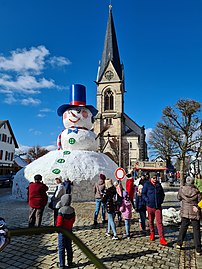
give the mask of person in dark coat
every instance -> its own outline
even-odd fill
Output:
[[[97,183],[95,184],[94,189],[95,200],[96,206],[95,204],[94,221],[94,225],[96,226],[98,224],[97,219],[99,214],[100,208],[101,206],[102,208],[102,222],[104,225],[105,221],[106,207],[105,203],[103,203],[101,199],[102,199],[105,188],[105,182],[106,176],[104,174],[100,174],[100,177]]]
[[[48,187],[42,182],[42,176],[39,174],[38,174],[34,176],[34,178],[35,182],[30,183],[27,189],[28,189],[28,203],[30,208],[29,211],[29,227],[35,227],[33,226],[39,227],[41,226],[42,218],[45,206],[46,206],[48,199],[47,193],[46,192],[48,191]]]
[[[168,244],[164,237],[163,225],[162,220],[162,208],[161,206],[164,200],[165,195],[163,189],[161,185],[162,184],[157,181],[157,175],[155,174],[149,179],[151,180],[146,181],[143,187],[142,194],[142,198],[145,200],[147,208],[149,222],[150,232],[150,239],[152,242],[155,238],[154,221],[155,218],[158,232],[160,239],[160,244],[162,245],[166,245]]]
[[[143,233],[144,235],[146,232],[146,204],[143,198],[142,197],[142,192],[143,186],[144,185],[140,184],[139,183],[138,190],[136,193],[136,198],[135,196],[136,204],[136,212],[138,212],[140,216],[140,224],[141,230]]]
[[[67,178],[65,179],[67,180],[64,180],[63,184],[66,190],[66,194],[71,194],[72,190],[73,182],[69,180],[71,179]]]
[[[106,234],[107,236],[111,236],[110,231],[112,228],[113,235],[112,239],[115,240],[113,239],[117,240],[118,239],[116,231],[116,227],[114,222],[115,210],[115,205],[113,199],[117,192],[116,193],[116,189],[113,184],[111,179],[106,179],[105,182],[105,189],[104,194],[102,200],[106,205],[106,209],[108,214],[108,229]]]
[[[194,242],[195,247],[197,255],[201,255],[201,241],[200,224],[201,210],[197,206],[202,197],[199,191],[194,185],[194,179],[188,176],[186,179],[186,185],[181,187],[179,190],[177,198],[181,201],[181,209],[180,211],[182,220],[176,246],[177,249],[181,249],[182,247],[183,242],[186,235],[189,224],[191,223],[193,228]]]

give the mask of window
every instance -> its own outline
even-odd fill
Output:
[[[132,147],[132,142],[129,142],[129,146],[131,150]]]
[[[106,124],[108,125],[112,125],[112,118],[106,118]]]
[[[8,152],[6,150],[5,155],[5,161],[9,160],[8,159]]]
[[[3,150],[0,150],[0,160],[4,159],[3,158]]]
[[[114,108],[114,99],[113,92],[109,89],[107,89],[104,95],[104,110],[113,110]]]
[[[2,139],[3,142],[6,142],[7,138],[7,135],[5,134],[3,134]]]
[[[10,144],[12,144],[12,137],[10,137]]]

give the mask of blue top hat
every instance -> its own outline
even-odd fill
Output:
[[[84,85],[78,84],[73,84],[72,86],[71,84],[70,95],[70,103],[68,104],[61,105],[57,110],[58,115],[61,116],[62,116],[65,111],[70,108],[78,106],[82,106],[88,108],[91,112],[94,117],[98,112],[98,110],[91,105],[86,105],[86,88]]]

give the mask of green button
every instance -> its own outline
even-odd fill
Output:
[[[59,174],[61,172],[59,168],[58,170],[57,168],[51,171],[55,174]]]
[[[68,155],[72,152],[68,151],[64,151],[63,153],[64,155]]]
[[[60,163],[64,163],[66,161],[63,159],[58,159],[57,162]]]
[[[73,138],[70,138],[69,140],[69,144],[73,144],[77,141]]]

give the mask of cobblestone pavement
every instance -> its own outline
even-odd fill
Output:
[[[117,233],[120,240],[114,240],[105,236],[106,226],[98,225],[98,228],[93,228],[92,223],[95,204],[92,202],[84,203],[72,203],[76,211],[77,220],[74,226],[74,232],[93,252],[108,268],[113,269],[119,268],[124,269],[142,268],[147,269],[153,268],[168,269],[202,269],[202,257],[195,257],[195,252],[193,246],[192,231],[188,231],[187,239],[183,250],[179,251],[174,248],[179,229],[179,226],[165,226],[165,237],[169,243],[168,247],[161,246],[157,235],[154,242],[149,241],[149,233],[145,236],[140,234],[138,213],[134,213],[131,229],[132,233],[131,240],[125,239],[125,230],[124,223],[121,227],[117,227]],[[53,269],[57,268],[58,257],[57,252],[57,234],[47,234],[43,235],[36,235],[30,236],[12,237],[11,242],[0,254],[0,268],[3,269],[32,269],[36,268],[45,269]],[[0,189],[0,215],[6,219],[9,229],[23,227],[27,227],[28,215],[28,206],[26,202],[13,200],[10,193],[10,189]],[[80,250],[77,246],[73,244],[75,268],[83,268],[87,269],[96,268]],[[175,207],[179,207],[179,202],[176,201],[176,188],[166,190],[166,198],[163,207],[167,208],[171,206]],[[52,225],[53,221],[52,211],[46,207],[42,225]]]

